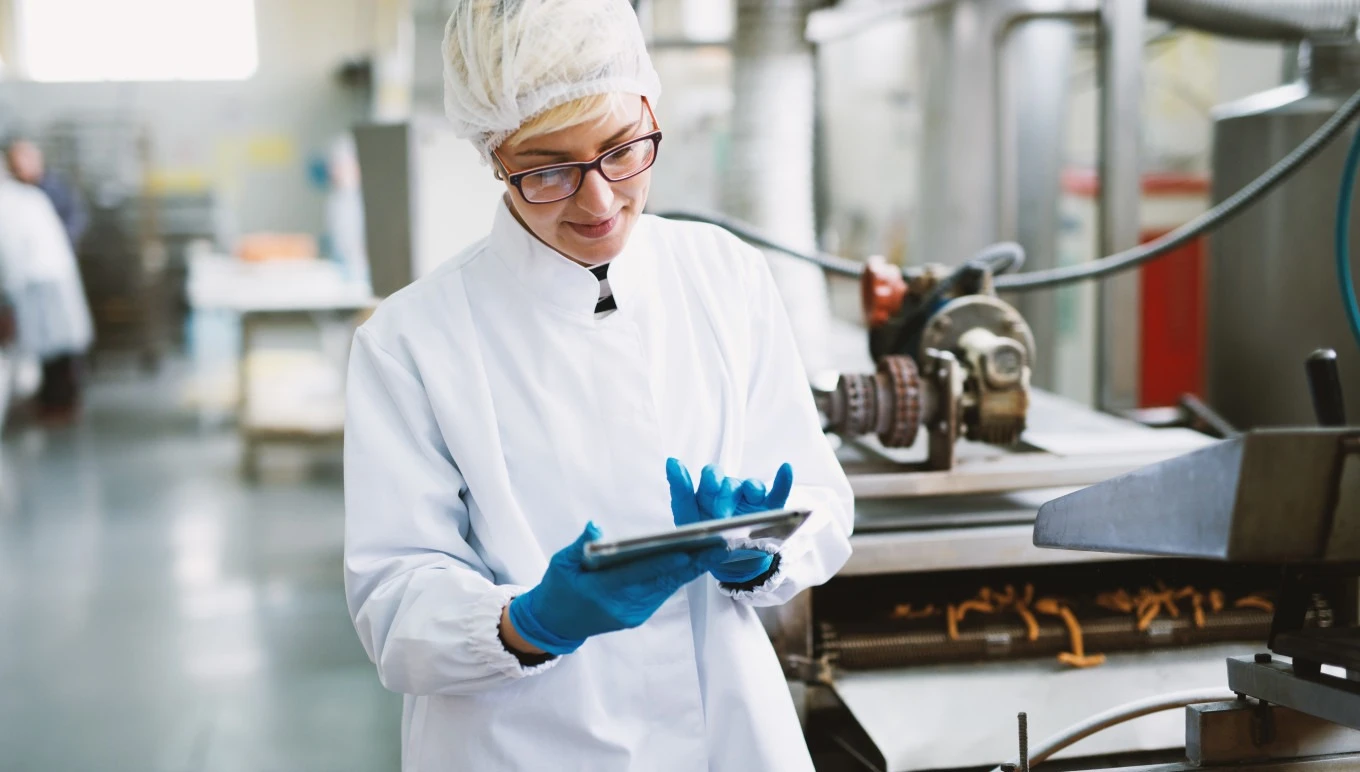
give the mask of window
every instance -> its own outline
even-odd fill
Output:
[[[36,81],[55,82],[92,81],[241,80],[253,76],[258,64],[254,0],[16,0],[17,46],[24,76]]]

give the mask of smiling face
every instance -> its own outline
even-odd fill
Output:
[[[516,186],[506,181],[510,201],[517,220],[547,245],[575,262],[588,266],[604,263],[621,253],[645,205],[650,183],[650,169],[618,182],[608,181],[597,168],[586,173],[574,195],[551,203],[530,203]],[[505,172],[512,174],[558,163],[591,161],[621,145],[650,132],[655,128],[641,97],[629,96],[611,100],[613,107],[600,119],[518,140],[514,135],[497,148],[495,155]],[[524,181],[526,191],[533,181]],[[638,149],[624,152],[651,152]]]

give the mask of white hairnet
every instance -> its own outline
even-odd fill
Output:
[[[660,80],[650,60],[636,15],[627,0],[457,0],[446,28],[443,47],[445,111],[458,136],[471,140],[486,159],[499,144],[537,114],[582,97],[611,93],[639,94],[655,102],[660,92]]]

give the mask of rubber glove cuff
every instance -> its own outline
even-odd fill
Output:
[[[583,644],[585,640],[575,640],[563,638],[555,634],[540,624],[532,612],[532,597],[534,590],[530,591],[511,600],[508,615],[511,623],[517,632],[524,640],[547,653],[559,656],[572,653]]]
[[[710,573],[719,581],[728,584],[745,584],[767,573],[775,560],[773,553],[766,553],[762,556],[758,555],[756,550],[740,550],[735,552],[742,556],[710,569]]]

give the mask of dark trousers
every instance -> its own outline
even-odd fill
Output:
[[[36,401],[39,408],[48,411],[69,411],[78,408],[80,399],[82,369],[82,358],[78,355],[62,355],[44,361],[42,365],[42,384],[36,396]]]

